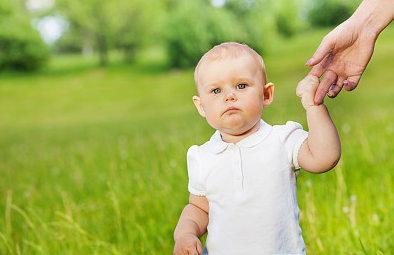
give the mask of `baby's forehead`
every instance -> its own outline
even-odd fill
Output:
[[[246,45],[235,43],[223,43],[223,44],[216,46],[209,51],[203,55],[195,69],[195,81],[197,86],[199,76],[202,75],[200,72],[201,67],[208,65],[211,63],[218,61],[235,60],[233,59],[241,58],[250,57],[254,62],[263,75],[264,80],[266,76],[265,71],[265,67],[264,62],[261,56],[256,52],[252,49]]]
[[[207,57],[201,59],[197,67],[196,66],[196,70],[201,70],[205,69],[206,66],[210,66],[212,64],[218,64],[231,62],[236,61],[244,61],[244,62],[254,66],[262,70],[266,70],[263,62],[262,59],[257,57],[247,52],[244,54],[240,54],[234,55],[230,54],[219,56],[215,55],[211,56],[207,55]]]
[[[261,65],[264,69],[264,64],[263,60],[260,55],[248,46],[246,45],[235,43],[224,43],[219,45],[218,45],[213,48],[203,55],[198,64],[197,68],[201,65],[207,62],[218,60],[223,60],[244,57],[248,56],[252,58],[256,61],[258,65]]]

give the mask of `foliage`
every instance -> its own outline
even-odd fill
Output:
[[[127,0],[119,6],[119,14],[122,18],[118,22],[115,36],[116,38],[115,47],[123,51],[125,59],[128,62],[133,61],[137,52],[147,45],[152,45],[152,43],[157,41],[153,38],[157,38],[159,33],[158,29],[158,21],[161,16],[161,5],[160,1],[153,2],[148,4],[146,0],[137,0],[129,1]]]
[[[55,10],[60,11],[66,17],[70,24],[70,33],[75,39],[77,34],[79,38],[77,45],[93,47],[99,54],[100,58],[100,64],[106,65],[108,61],[108,54],[110,50],[117,48],[124,50],[126,59],[132,59],[135,52],[151,41],[156,29],[155,23],[157,15],[150,14],[160,12],[159,1],[153,1],[135,0],[131,1],[125,0],[110,1],[90,0],[76,2],[71,0],[57,0]],[[67,41],[67,36],[63,39]]]
[[[275,22],[275,0],[256,0],[252,1],[248,0],[227,0],[224,8],[234,14],[237,21],[241,26],[245,33],[243,40],[243,42],[247,44],[261,54],[267,53],[270,47],[270,43],[276,39],[277,29]]]
[[[48,60],[48,51],[47,47],[42,40],[37,30],[34,30],[30,24],[29,17],[23,14],[22,11],[17,9],[16,5],[7,0],[0,1],[0,69],[6,69],[35,70],[42,66]]]
[[[295,0],[275,0],[275,19],[278,32],[286,37],[290,37],[296,34],[296,32],[301,30],[301,23],[299,12],[299,5],[296,4]]]
[[[60,40],[55,41],[52,47],[55,53],[81,53],[82,50],[83,52],[84,43],[82,42],[80,34],[75,32],[73,29],[67,29],[61,36]],[[92,43],[90,42],[86,44],[88,45],[92,45]]]
[[[237,41],[242,38],[243,31],[238,23],[234,22],[235,18],[229,13],[222,10],[224,9],[217,9],[206,3],[195,1],[185,1],[178,6],[170,15],[171,15],[167,29],[167,33],[165,38],[171,65],[175,67],[189,67],[197,64],[200,57],[213,46],[224,41]]]
[[[318,26],[327,27],[334,26],[338,25],[344,21],[349,18],[352,13],[352,6],[346,2],[338,0],[319,0],[314,2],[314,7],[310,10],[309,17],[308,16],[310,23],[314,26]]]
[[[273,38],[275,31],[273,15],[264,15],[265,13],[269,14],[269,11],[265,10],[261,4],[251,5],[246,8],[237,1],[227,1],[225,6],[221,8],[215,8],[207,2],[195,1],[184,1],[177,6],[174,11],[171,12],[165,38],[170,60],[172,66],[185,68],[186,67],[194,66],[202,55],[213,46],[226,41],[235,41],[248,44],[253,48],[260,53],[266,51],[269,40]]]

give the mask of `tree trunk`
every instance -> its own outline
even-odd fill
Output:
[[[125,47],[124,50],[124,57],[125,63],[132,63],[134,61],[135,57],[135,48],[131,46],[127,47]]]
[[[99,51],[100,66],[106,66],[108,63],[108,48],[107,37],[104,35],[98,35],[97,38],[98,51]]]

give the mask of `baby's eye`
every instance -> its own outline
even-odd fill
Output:
[[[238,84],[237,87],[237,89],[245,89],[246,88],[246,84]]]
[[[214,94],[217,94],[221,92],[221,89],[217,88],[212,91]]]

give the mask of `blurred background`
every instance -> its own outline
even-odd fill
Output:
[[[264,57],[269,81],[276,84],[274,104],[263,110],[263,119],[271,124],[283,124],[288,120],[297,121],[307,128],[305,113],[295,92],[296,85],[310,70],[304,65],[311,57],[325,35],[352,14],[361,1],[353,0],[127,0],[100,1],[96,0],[75,1],[66,0],[0,0],[0,255],[39,254],[172,254],[174,229],[183,208],[188,201],[186,153],[191,145],[205,143],[214,132],[195,110],[191,98],[194,94],[193,69],[202,55],[213,46],[225,41],[235,41],[248,44]],[[302,172],[298,180],[298,199],[301,212],[300,222],[308,254],[392,254],[394,250],[394,172],[394,144],[394,118],[392,114],[394,89],[394,30],[391,24],[379,37],[374,55],[357,89],[351,93],[343,92],[335,99],[325,99],[341,137],[343,154],[338,166],[326,174],[315,175]]]
[[[145,1],[141,0],[119,0],[107,2],[90,0],[79,3],[69,0],[0,0],[1,44],[0,69],[35,70],[48,64],[49,60],[61,54],[81,54],[84,58],[97,57],[100,65],[105,66],[113,61],[112,53],[117,52],[125,62],[130,63],[141,57],[141,51],[154,48],[163,50],[170,67],[185,68],[194,66],[201,55],[214,45],[224,41],[242,41],[262,53],[269,52],[270,44],[276,40],[278,36],[291,37],[308,28],[337,25],[349,17],[360,1],[314,0],[204,0],[200,1],[170,0]]]

